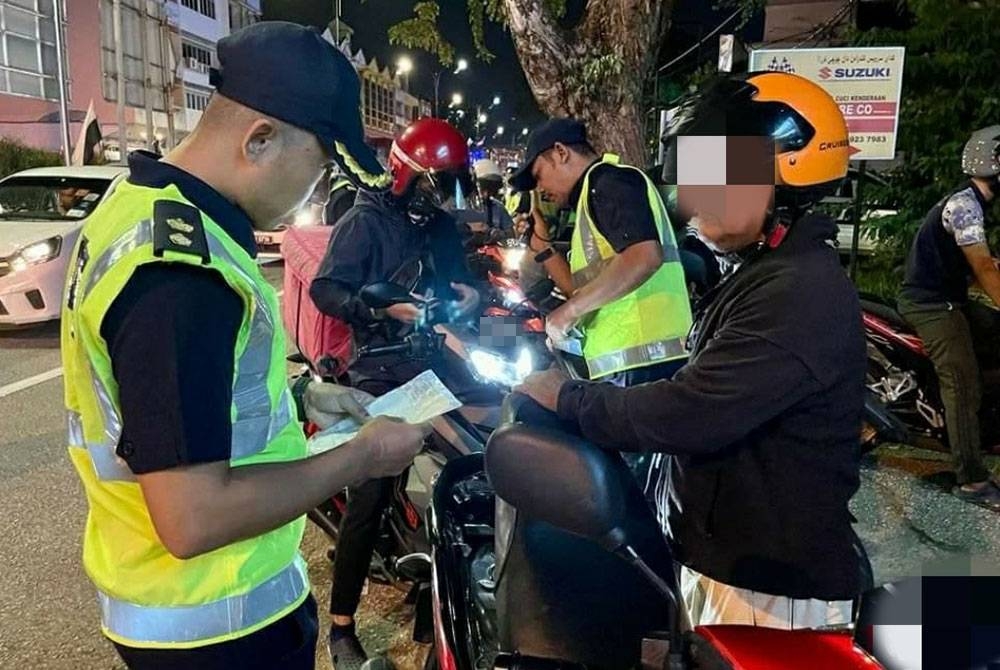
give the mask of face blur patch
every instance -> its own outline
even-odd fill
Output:
[[[676,152],[671,156],[676,162],[677,186],[767,185],[775,185],[775,170],[774,141],[767,137],[743,136],[679,136],[677,140]]]

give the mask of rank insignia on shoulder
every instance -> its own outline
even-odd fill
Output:
[[[154,231],[153,240],[155,256],[162,257],[166,251],[196,256],[202,259],[202,264],[208,264],[210,257],[206,236],[199,209],[181,202],[170,200],[158,200],[154,204],[153,227]]]

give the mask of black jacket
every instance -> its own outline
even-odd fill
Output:
[[[583,435],[601,445],[629,451],[656,451],[674,455],[669,464],[669,500],[664,501],[677,560],[711,578],[736,587],[795,598],[850,599],[868,587],[868,561],[853,528],[848,502],[859,486],[859,432],[862,420],[866,357],[858,298],[827,241],[836,229],[826,217],[806,217],[796,223],[780,246],[749,261],[707,296],[699,310],[689,343],[692,353],[689,363],[671,380],[631,388],[572,381],[561,390],[559,416],[577,423]]]
[[[445,300],[457,299],[457,295],[450,286],[451,282],[471,284],[460,239],[453,219],[442,211],[437,218],[421,227],[410,222],[400,201],[388,193],[360,191],[354,204],[335,225],[326,254],[310,287],[310,296],[321,311],[344,321],[355,328],[355,336],[364,344],[366,327],[375,321],[371,311],[360,301],[359,292],[363,286],[382,281],[396,281],[407,285],[417,273],[416,269],[422,266],[423,272],[417,289],[422,290],[433,289],[435,297]]]

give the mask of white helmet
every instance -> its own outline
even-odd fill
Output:
[[[502,174],[496,163],[490,159],[479,159],[473,165],[473,170],[477,180],[491,178],[498,179],[502,179]]]
[[[962,169],[965,174],[973,177],[988,178],[1000,175],[1000,124],[974,131],[964,148],[962,158]]]

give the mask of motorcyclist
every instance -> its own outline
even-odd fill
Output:
[[[678,183],[678,207],[715,251],[728,254],[735,268],[703,301],[688,339],[692,358],[673,379],[627,388],[569,380],[557,370],[536,373],[519,389],[553,411],[598,445],[621,451],[654,451],[671,457],[657,488],[657,505],[679,564],[681,586],[692,624],[729,623],[788,628],[850,622],[852,600],[870,586],[870,568],[847,505],[860,481],[859,427],[862,421],[866,357],[858,298],[829,243],[837,231],[832,219],[811,212],[809,208],[842,180],[847,171],[849,143],[846,125],[835,101],[821,87],[790,73],[765,73],[719,80],[685,104],[669,137],[670,182]]]
[[[946,424],[957,480],[953,493],[962,499],[1000,511],[1000,488],[984,463],[978,414],[981,401],[980,368],[1000,368],[997,343],[1000,338],[1000,273],[986,238],[987,221],[984,212],[1000,190],[1000,124],[976,131],[965,145],[962,157],[962,170],[970,179],[937,203],[928,213],[914,240],[906,264],[906,272],[899,302],[900,312],[917,330],[930,356],[939,380],[941,397],[945,408]],[[976,279],[988,297],[995,303],[992,307],[969,299],[969,282]]]
[[[440,207],[468,175],[467,141],[456,129],[440,119],[421,119],[407,127],[392,145],[389,156],[392,185],[389,191],[360,191],[355,204],[335,226],[326,255],[309,292],[318,309],[351,325],[357,345],[377,342],[387,327],[396,331],[409,328],[423,316],[421,310],[413,304],[398,304],[376,313],[367,307],[358,295],[363,286],[384,280],[415,286],[414,291],[448,303],[453,314],[469,313],[480,298],[471,286],[455,221]],[[355,670],[368,658],[356,635],[354,618],[371,560],[382,514],[390,501],[394,479],[381,479],[348,490],[348,506],[340,528],[334,563],[329,646],[335,670]],[[409,380],[425,369],[426,364],[402,356],[358,360],[350,374],[357,387],[377,396]]]
[[[506,210],[503,203],[499,198],[504,183],[499,168],[492,159],[478,159],[473,165],[473,174],[475,178],[476,196],[473,207],[469,209],[455,209],[450,212],[459,223],[460,231],[475,245],[503,239],[510,237],[514,228],[513,220]]]

